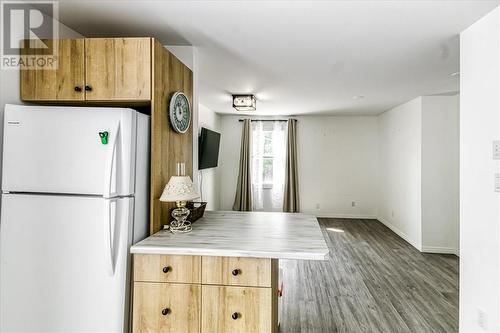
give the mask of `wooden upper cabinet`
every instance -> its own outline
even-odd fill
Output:
[[[57,43],[57,69],[25,69],[21,68],[21,99],[27,101],[49,101],[53,100],[68,101],[76,101],[85,99],[84,86],[85,82],[84,65],[84,39],[63,39],[59,40],[43,40],[51,48],[53,43]],[[21,54],[24,55],[28,52],[29,48],[23,48]],[[24,41],[25,45],[30,41]]]
[[[149,102],[151,98],[151,38],[84,38],[80,39],[43,40],[43,42],[50,45],[57,42],[57,69],[47,69],[21,68],[21,99],[27,101],[65,102],[70,101]],[[27,48],[22,48],[21,56],[31,51]],[[25,44],[30,42],[25,40]]]
[[[85,43],[86,92],[86,100],[95,101],[123,101],[150,100],[151,96],[151,38],[86,38]]]

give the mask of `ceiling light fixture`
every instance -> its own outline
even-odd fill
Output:
[[[239,111],[255,111],[256,109],[256,99],[254,95],[233,95],[233,108],[234,108]]]
[[[366,96],[363,95],[356,95],[352,97],[353,100],[357,100],[362,99]]]

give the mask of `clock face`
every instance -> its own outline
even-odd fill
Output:
[[[191,116],[190,107],[188,99],[186,95],[181,92],[176,92],[172,97],[170,101],[169,112],[169,116],[172,126],[176,132],[181,133],[185,133],[188,129],[190,124]]]

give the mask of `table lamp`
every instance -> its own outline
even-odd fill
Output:
[[[191,222],[187,221],[187,218],[190,212],[185,206],[186,206],[187,201],[193,200],[200,197],[200,196],[193,183],[190,177],[185,175],[179,175],[175,176],[172,176],[166,185],[159,200],[163,202],[176,202],[176,207],[171,214],[174,219],[170,224],[169,228],[172,233],[183,233],[191,231]],[[181,166],[180,170],[184,169]],[[182,174],[184,172],[177,172]]]

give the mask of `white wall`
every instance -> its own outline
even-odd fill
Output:
[[[301,211],[313,213],[319,216],[377,217],[377,175],[378,171],[377,150],[377,119],[373,116],[348,117],[332,116],[297,116],[298,121],[297,138],[300,200]],[[237,121],[242,117],[222,115],[221,122],[220,178],[220,209],[225,210],[230,210],[233,204],[238,173],[238,168],[241,134],[241,123]],[[355,206],[351,205],[354,200]]]
[[[422,211],[422,248],[424,252],[456,253],[459,246],[459,95],[453,96],[426,96],[422,97]]]
[[[237,180],[240,149],[241,131],[241,124],[237,121],[242,117],[221,115],[220,121],[221,138],[219,156],[219,188],[218,188],[220,195],[220,210],[231,210],[234,202]]]
[[[379,131],[379,191],[378,214],[379,220],[385,224],[415,247],[420,250],[422,239],[421,216],[421,148],[422,140],[421,135],[422,107],[422,98],[419,97],[404,104],[385,112],[378,117]]]
[[[219,175],[219,171],[221,164],[221,160],[219,157],[219,167],[201,170],[199,171],[202,181],[202,188],[199,189],[202,194],[202,200],[207,202],[207,210],[220,210],[220,196]],[[200,131],[202,127],[221,133],[220,116],[210,109],[200,104],[198,110],[198,127]],[[198,139],[199,131],[195,135],[196,139]]]
[[[379,147],[380,159],[378,219],[422,252],[447,253],[458,253],[459,213],[459,98],[457,94],[453,96],[422,96],[379,115]]]
[[[187,45],[165,45],[164,47],[176,57],[185,65],[194,72],[196,65],[196,51],[195,47]]]
[[[498,8],[461,33],[460,51],[461,55],[460,142],[460,326],[461,332],[500,332],[500,193],[495,193],[493,189],[494,173],[500,172],[500,161],[492,161],[492,140],[500,140],[500,10]],[[486,313],[486,329],[482,329],[478,324],[478,312],[480,308]]]
[[[308,212],[325,217],[331,216],[360,217],[375,218],[377,214],[377,188],[378,158],[377,145],[378,133],[377,118],[373,116],[342,117],[338,116],[305,116],[298,117],[297,134],[300,204],[302,212]]]

